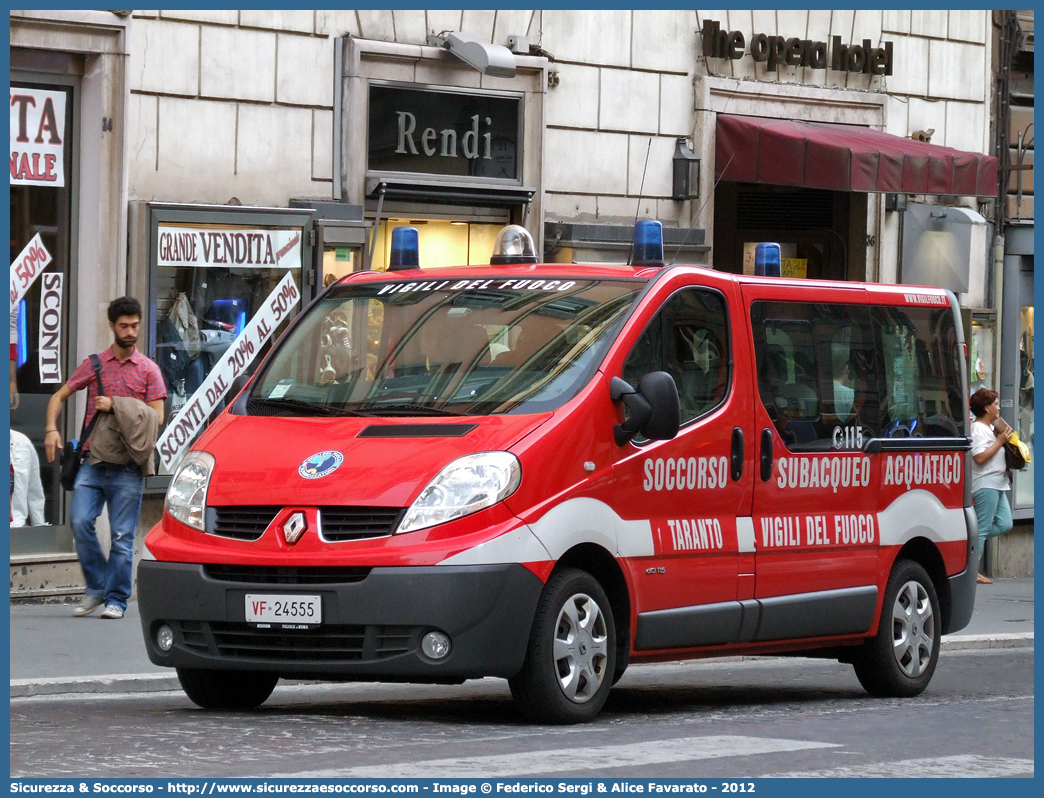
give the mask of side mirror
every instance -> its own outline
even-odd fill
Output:
[[[676,436],[680,425],[680,408],[677,388],[670,374],[660,371],[647,374],[640,378],[637,390],[620,377],[614,377],[610,384],[610,394],[613,401],[622,401],[629,412],[628,418],[623,423],[614,427],[614,437],[618,446],[623,446],[639,434],[650,440],[669,440]]]

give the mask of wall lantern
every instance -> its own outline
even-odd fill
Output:
[[[700,158],[689,149],[686,138],[678,138],[676,150],[673,159],[673,191],[672,196],[675,201],[683,201],[699,197],[700,187]]]
[[[486,75],[496,77],[511,78],[515,77],[516,65],[514,54],[506,47],[483,41],[474,35],[458,31],[445,31],[438,35],[431,33],[427,38],[429,45],[444,48],[473,68]]]

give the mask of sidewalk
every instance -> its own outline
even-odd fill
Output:
[[[12,604],[10,612],[10,673],[11,697],[73,693],[138,692],[179,689],[174,670],[153,665],[146,656],[136,602],[132,601],[123,620],[101,620],[98,612],[87,618],[72,617],[73,601],[63,604]],[[943,651],[990,648],[1033,647],[1034,587],[1032,579],[1007,580],[998,578],[992,585],[978,585],[975,612],[969,627],[943,639]]]

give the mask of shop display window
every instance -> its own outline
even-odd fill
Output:
[[[72,552],[72,539],[66,523],[65,494],[60,485],[59,463],[47,463],[44,447],[45,411],[48,401],[78,364],[72,360],[70,331],[76,321],[71,280],[70,227],[74,203],[72,125],[74,86],[46,85],[12,80],[12,154],[17,149],[18,108],[26,104],[26,124],[32,134],[44,130],[43,140],[51,145],[52,153],[37,153],[36,164],[46,163],[45,155],[59,159],[46,169],[33,169],[32,151],[23,157],[17,179],[13,170],[10,191],[10,254],[12,264],[36,236],[52,259],[36,276],[10,314],[10,428],[11,554],[16,555]],[[59,422],[63,442],[78,435],[82,417],[73,418],[71,401]],[[24,148],[30,149],[37,136],[29,134]],[[42,313],[46,294],[48,313]]]
[[[160,457],[159,476],[169,475],[197,436],[233,400],[300,306],[299,301],[264,340],[242,348],[247,360],[236,369],[235,379],[209,380],[256,315],[270,305],[273,295],[289,272],[300,296],[310,266],[303,244],[304,226],[274,226],[261,214],[253,216],[246,210],[234,212],[237,224],[223,223],[222,214],[172,212],[153,214],[151,312],[152,331],[150,353],[160,368],[168,393],[164,423],[160,430],[160,441],[164,446],[164,433],[181,423],[176,446],[179,456],[167,464]],[[184,423],[183,413],[195,417],[190,427]]]
[[[994,362],[994,352],[995,326],[993,322],[984,322],[973,320],[971,330],[971,358],[969,380],[971,394],[982,387],[991,390],[997,390],[998,381],[996,377]]]
[[[1021,323],[1019,349],[1019,384],[1017,430],[1020,440],[1029,447],[1031,455],[1035,454],[1034,447],[1034,306],[1026,306],[1021,309]],[[1015,482],[1015,507],[1033,506],[1034,496],[1034,469],[1035,463],[1031,461],[1024,470],[1017,474]]]
[[[379,271],[386,270],[389,262],[392,232],[396,227],[413,226],[417,228],[420,251],[420,264],[422,268],[432,268],[489,264],[496,237],[504,225],[487,223],[444,220],[425,220],[392,219],[379,222],[375,243],[372,268]]]

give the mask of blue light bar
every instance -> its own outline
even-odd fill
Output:
[[[244,331],[246,320],[246,311],[241,311],[238,315],[234,332],[234,336],[236,337]]]
[[[662,223],[656,220],[641,220],[635,224],[631,263],[635,265],[663,265],[664,257]]]
[[[389,271],[414,269],[419,268],[419,236],[417,227],[402,226],[393,229],[390,254]]]
[[[756,244],[755,257],[755,276],[781,277],[781,249],[778,243],[765,242]]]

